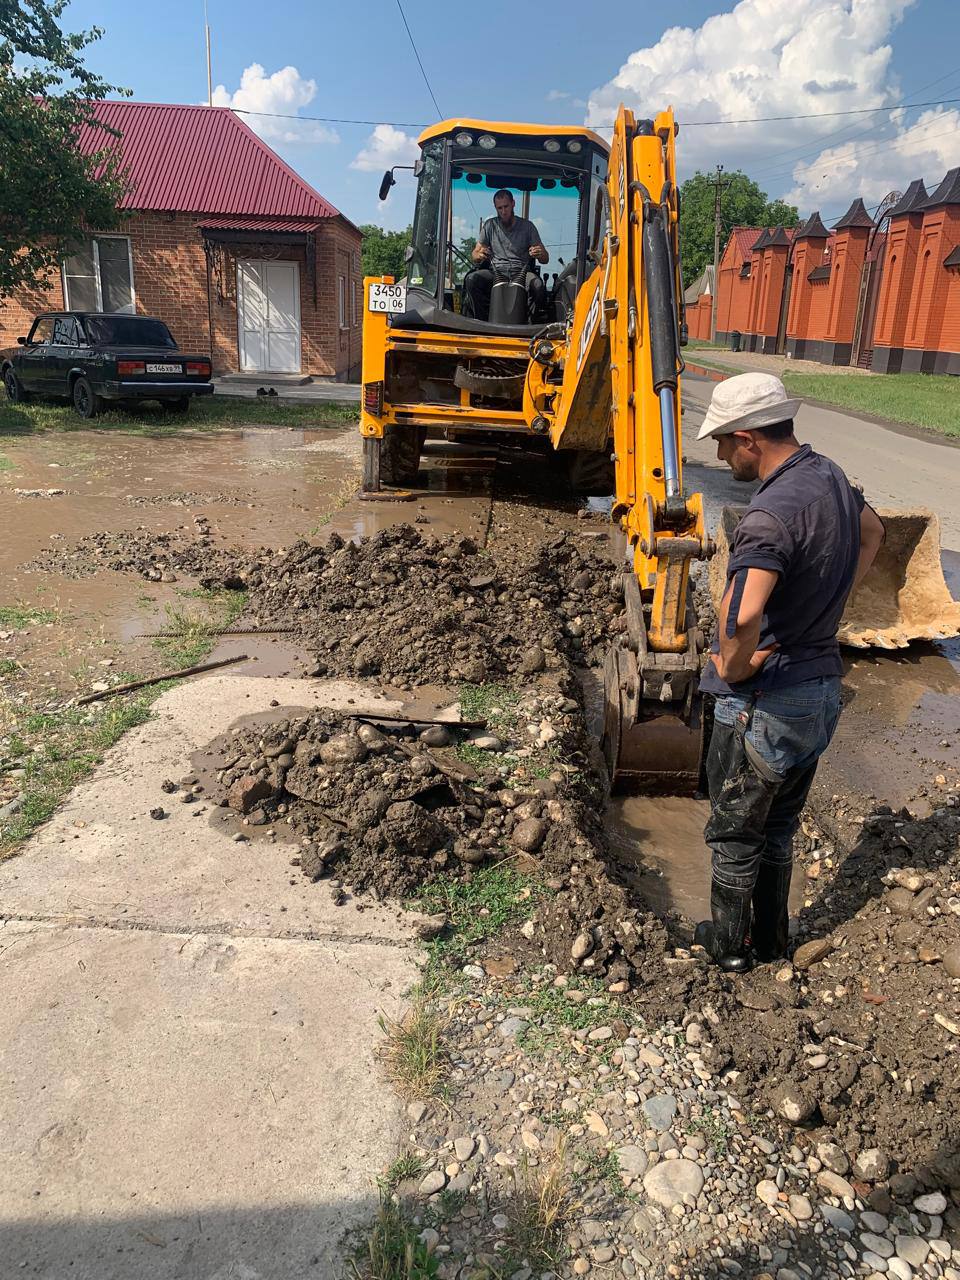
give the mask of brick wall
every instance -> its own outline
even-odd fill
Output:
[[[253,244],[229,246],[229,252],[218,256],[217,278],[211,279],[198,224],[203,214],[148,212],[135,214],[117,232],[130,238],[136,311],[163,319],[182,348],[212,354],[216,374],[239,370],[239,347],[236,296],[236,261],[264,256],[298,263],[300,279],[302,371],[318,377],[343,380],[359,376],[362,309],[351,307],[351,290],[360,291],[360,234],[341,218],[324,219],[316,233],[316,300],[304,246],[271,244],[264,251]],[[12,346],[19,334],[26,333],[37,311],[64,307],[60,272],[51,273],[49,290],[24,293],[0,302],[0,346]],[[340,326],[338,276],[345,277],[346,328]]]

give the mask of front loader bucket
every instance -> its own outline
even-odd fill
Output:
[[[838,634],[841,643],[854,647],[903,648],[916,639],[935,640],[960,634],[960,603],[954,601],[944,579],[941,562],[939,522],[935,514],[927,510],[899,511],[882,509],[877,511],[885,526],[886,536],[874,564],[861,585],[848,600]]]
[[[947,587],[941,566],[939,522],[935,513],[920,508],[912,511],[877,509],[887,531],[884,542],[865,580],[849,599],[837,634],[841,644],[858,648],[902,649],[915,640],[934,640],[960,635],[960,602],[954,601]],[[718,609],[725,586],[728,551],[735,527],[746,508],[723,508],[717,538],[718,552],[710,563],[710,587],[714,605]]]

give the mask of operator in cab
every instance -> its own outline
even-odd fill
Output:
[[[463,315],[482,320],[488,320],[491,294],[494,283],[499,280],[510,281],[522,279],[535,310],[541,309],[546,303],[546,286],[541,277],[531,269],[531,261],[548,264],[549,256],[533,221],[515,215],[515,200],[510,191],[501,188],[494,195],[495,216],[484,221],[471,257],[476,266],[464,279]]]

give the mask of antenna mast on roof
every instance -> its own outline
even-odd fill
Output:
[[[208,21],[207,6],[207,0],[204,0],[204,19],[207,75],[208,93],[208,106],[213,107],[212,94],[212,73],[210,29]]]

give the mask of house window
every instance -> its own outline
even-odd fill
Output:
[[[339,326],[342,330],[348,328],[347,319],[346,288],[346,277],[341,274],[338,278],[338,294]]]
[[[63,262],[63,280],[65,304],[68,309],[93,311],[134,313],[135,301],[130,240],[125,237],[95,237],[87,241]]]

